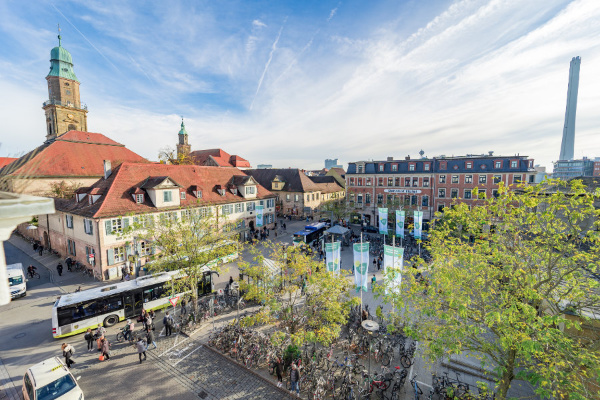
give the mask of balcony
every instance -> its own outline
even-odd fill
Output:
[[[52,99],[48,100],[43,103],[43,107],[45,107],[49,105],[55,105],[77,109],[81,110],[88,111],[87,106],[88,105],[82,104],[83,105],[74,104],[70,102],[63,102],[58,100]]]

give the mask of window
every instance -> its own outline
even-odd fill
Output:
[[[362,205],[363,199],[363,198],[362,194],[358,194],[357,197],[357,203],[361,205]]]
[[[71,239],[68,239],[67,242],[67,250],[70,255],[76,256],[76,248],[75,241]]]
[[[430,169],[430,165],[429,163],[425,163],[424,166],[424,171],[429,171]]]
[[[444,162],[440,162],[440,170],[446,170],[447,168],[447,162],[443,161]]]
[[[502,168],[502,161],[495,161],[494,163],[494,167],[495,169],[499,169]]]
[[[497,189],[493,189],[492,192],[492,194],[494,198],[498,198],[499,197],[499,193]]]
[[[352,192],[350,195],[350,201],[352,204],[355,200],[355,196]]]
[[[378,178],[378,186],[383,186],[383,178],[379,177],[381,178]]]
[[[459,182],[459,176],[457,175],[452,175],[451,182],[451,183],[456,184],[460,183]]]
[[[306,199],[307,202],[311,201],[310,200],[310,194],[307,194]]]
[[[202,190],[198,190],[194,191],[194,196],[197,198],[202,198]]]
[[[171,202],[172,200],[172,195],[171,191],[163,191],[163,202]]]
[[[401,178],[397,177],[395,179],[395,186],[399,187],[400,185],[400,179]]]
[[[445,205],[441,204],[439,204],[438,207],[438,212],[444,212]]]
[[[438,191],[438,197],[441,198],[445,198],[446,196],[446,189],[444,188],[439,188]]]
[[[453,188],[452,190],[451,188],[451,198],[458,198],[458,189]]]
[[[295,200],[293,201],[298,202],[299,200],[299,195],[297,194],[295,194],[294,197]]]
[[[381,194],[377,194],[377,202],[378,204],[382,204],[383,202],[383,195]]]
[[[472,183],[473,179],[473,176],[471,175],[465,175],[465,183]]]
[[[89,235],[93,235],[93,221],[89,219],[85,219],[83,220],[84,224],[84,229],[85,233]]]
[[[423,178],[423,187],[429,187],[429,178],[427,177],[425,178]]]
[[[255,194],[256,188],[255,186],[247,186],[246,185],[245,192],[246,195],[251,194]]]
[[[380,164],[379,167],[379,171],[382,172],[384,171],[384,164]]]
[[[429,196],[425,195],[423,196],[422,197],[422,205],[423,207],[427,207],[429,206],[428,201],[428,197]]]
[[[386,199],[387,203],[385,204],[392,204],[393,202],[393,197],[395,196],[391,195],[387,195],[387,201]]]
[[[114,234],[118,234],[122,232],[124,228],[127,228],[129,224],[129,219],[127,218],[117,218],[113,219],[107,220],[105,222],[105,227],[106,233],[107,235]]]
[[[466,170],[467,169],[472,169],[473,165],[473,164],[474,163],[469,161],[465,163]]]
[[[320,193],[317,192],[316,195],[316,199],[319,200],[319,199],[320,195],[319,197]]]
[[[210,207],[203,207],[198,210],[200,217],[204,218],[212,215],[212,208]]]
[[[479,183],[482,184],[486,184],[487,182],[487,176],[485,175],[479,175]]]
[[[413,187],[417,187],[418,185],[418,177],[413,177],[412,181],[412,185]]]
[[[418,199],[416,195],[412,195],[411,198],[411,205],[416,206],[418,203]]]
[[[289,195],[291,194],[286,194],[286,201],[290,201],[291,196]]]
[[[533,164],[534,162],[533,160],[529,160],[528,162],[528,166],[529,168],[533,168]]]
[[[363,165],[358,165],[358,173],[363,173]]]
[[[439,178],[439,183],[446,183],[446,175],[440,175]]]
[[[372,178],[369,177],[365,178],[366,183],[364,184],[367,186],[371,186],[371,179]]]
[[[406,177],[404,180],[404,184],[406,187],[410,187],[410,177]]]
[[[73,216],[71,215],[66,214],[65,217],[66,224],[67,228],[73,229]]]
[[[529,183],[535,183],[535,175],[529,175]]]
[[[186,192],[182,191],[180,193],[180,198],[181,200],[185,200],[186,198]]]
[[[253,202],[249,202],[247,203],[246,204],[246,210],[250,212],[250,211],[254,211],[255,209],[255,203]]]
[[[387,186],[389,187],[393,186],[393,179],[392,177],[388,177],[388,179]]]
[[[233,213],[234,211],[234,205],[232,204],[222,205],[222,215],[228,215]]]
[[[511,168],[517,168],[518,166],[518,161],[516,160],[512,160],[511,163]]]
[[[405,195],[404,198],[403,204],[406,206],[410,205],[410,195]]]
[[[409,164],[409,171],[415,171],[415,164]]]
[[[398,170],[398,165],[396,164],[392,164],[391,169],[394,173],[395,172]]]
[[[521,175],[513,175],[513,183],[516,184],[521,183],[522,178]]]
[[[187,209],[181,211],[181,217],[182,221],[189,221],[191,218],[191,210]]]
[[[365,196],[365,203],[370,204],[371,202],[371,194],[369,193],[368,192]]]
[[[235,212],[238,213],[244,212],[244,204],[242,203],[236,203],[235,206]]]
[[[467,199],[471,199],[472,197],[472,190],[470,189],[465,189],[464,194],[464,198]]]
[[[90,254],[91,254],[95,255],[95,251],[94,248],[87,246],[85,246],[86,256],[86,261],[91,265],[95,262],[95,258],[94,257],[91,261],[90,258]]]
[[[493,179],[493,183],[495,184],[499,184],[502,180],[502,175],[494,175]]]
[[[144,194],[136,194],[136,203],[140,204],[144,202]]]

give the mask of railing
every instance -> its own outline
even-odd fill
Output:
[[[75,109],[79,109],[87,111],[87,105],[83,104],[82,105],[74,104],[70,102],[63,102],[58,100],[50,99],[52,100],[48,100],[43,103],[43,107],[45,107],[48,105],[56,105],[73,108]]]

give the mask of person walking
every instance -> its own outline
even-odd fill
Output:
[[[72,266],[73,262],[71,258],[69,257],[68,256],[65,260],[65,262],[67,266],[68,271],[72,272]]]
[[[88,352],[90,352],[94,350],[93,346],[94,340],[94,335],[92,332],[91,328],[88,328],[84,337],[87,342],[87,348]]]
[[[277,387],[281,388],[283,386],[282,377],[283,361],[282,363],[281,357],[278,356],[276,360],[275,371],[277,376],[278,384],[277,382]]]
[[[185,298],[183,298],[181,302],[181,312],[182,316],[185,316],[187,313],[187,302]]]
[[[292,363],[292,368],[290,373],[290,377],[291,387],[290,392],[296,391],[296,393],[299,397],[299,388],[298,384],[300,379],[300,374],[295,363]]]
[[[122,266],[121,271],[122,273],[121,280],[122,282],[125,278],[127,274],[127,268],[124,264],[124,266]]]
[[[173,318],[169,313],[167,310],[165,317],[163,319],[163,323],[165,327],[165,336],[170,336],[172,333]]]
[[[58,272],[59,276],[62,276],[63,267],[61,263],[59,262],[56,267],[56,268]]]
[[[38,250],[39,256],[42,256],[44,248],[44,246],[40,244],[38,247]]]
[[[140,338],[136,345],[139,358],[139,362],[140,364],[144,361],[146,360],[146,344],[143,338]],[[144,356],[143,360],[142,359],[142,355]]]
[[[62,351],[63,351],[63,355],[65,358],[65,362],[68,368],[70,368],[72,364],[76,362],[72,360],[72,356],[74,353],[74,349],[71,345],[67,343],[63,343],[61,347]]]
[[[37,242],[35,242],[33,244],[33,248],[35,254],[37,251],[39,246]]]
[[[104,358],[105,361],[108,361],[110,358],[110,348],[108,340],[105,338],[104,337],[101,341],[101,354]]]
[[[371,280],[372,284],[372,289],[373,291],[376,283],[376,277],[374,273],[373,276]]]
[[[106,333],[106,329],[101,325],[103,324],[99,324],[95,335],[96,338],[98,351],[101,351],[102,340],[102,338],[103,340]]]
[[[154,333],[150,327],[147,331],[146,339],[147,337],[147,343],[146,350],[148,350],[150,344],[154,345],[154,349],[157,349],[157,345],[155,339]]]

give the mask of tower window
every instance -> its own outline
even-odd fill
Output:
[[[65,86],[69,86],[71,85],[67,82],[65,82],[64,84]]]

